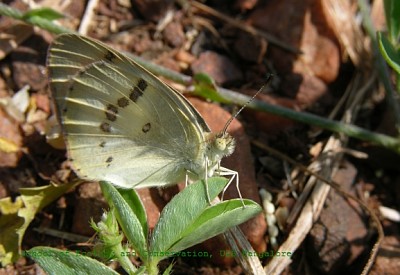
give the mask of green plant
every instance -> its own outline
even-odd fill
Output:
[[[154,229],[150,232],[147,221],[146,212],[135,190],[131,189],[118,189],[106,182],[101,182],[101,188],[111,210],[103,215],[102,219],[97,225],[92,222],[93,227],[97,230],[101,244],[92,254],[97,255],[103,255],[106,260],[117,260],[129,274],[135,274],[145,272],[149,274],[158,274],[158,265],[161,260],[171,257],[182,255],[181,251],[212,237],[222,233],[234,226],[239,225],[262,211],[261,207],[253,201],[245,199],[235,199],[224,201],[214,205],[208,203],[204,181],[199,181],[188,186],[171,200],[164,208]],[[51,274],[64,274],[68,270],[75,274],[86,274],[94,271],[103,274],[115,274],[115,272],[103,264],[81,253],[69,252],[47,247],[35,247],[26,252],[26,255],[32,258],[47,272]],[[210,198],[214,199],[223,189],[228,181],[224,178],[215,177],[208,180]],[[138,256],[143,265],[137,270],[128,258],[132,255]],[[127,238],[127,245],[122,245],[123,235]],[[119,226],[124,234],[120,233]]]
[[[380,51],[382,55],[388,64],[396,73],[396,82],[397,92],[400,93],[400,2],[395,0],[384,0],[385,9],[385,13],[387,26],[387,30],[386,34],[382,32],[377,32],[377,37]]]

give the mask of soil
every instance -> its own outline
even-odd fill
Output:
[[[207,1],[205,5],[187,3],[183,7],[172,1],[99,0],[90,14],[89,2],[38,1],[37,5],[50,7],[66,17],[57,21],[62,26],[74,30],[80,27],[81,34],[103,41],[118,50],[131,53],[171,70],[190,76],[203,72],[212,77],[216,85],[251,97],[265,84],[267,73],[273,73],[273,79],[256,98],[267,103],[338,120],[352,116],[348,122],[372,131],[395,136],[397,132],[393,115],[376,73],[368,39],[358,24],[352,29],[338,23],[339,18],[328,11],[322,1],[259,1],[253,0]],[[340,185],[341,189],[363,201],[370,211],[377,214],[386,233],[370,274],[400,274],[400,237],[399,224],[380,212],[381,206],[399,210],[400,194],[399,154],[366,141],[350,138],[266,112],[254,110],[250,103],[227,129],[237,141],[234,155],[223,160],[222,165],[239,172],[241,194],[265,206],[265,197],[260,197],[259,190],[268,190],[279,230],[274,242],[270,222],[266,221],[267,210],[240,227],[260,257],[263,266],[268,266],[276,252],[294,230],[304,204],[297,204],[305,191],[310,175],[298,167],[313,165],[316,172]],[[56,122],[46,66],[47,49],[56,35],[46,30],[3,16],[0,20],[0,138],[6,147],[0,146],[0,200],[17,201],[21,188],[46,186],[51,183],[68,184],[77,178],[68,159],[63,141],[51,138],[50,129]],[[319,198],[324,205],[292,253],[291,262],[279,272],[285,274],[339,274],[345,272],[360,273],[366,264],[378,235],[370,214],[357,202],[331,189],[325,198]],[[98,222],[107,205],[97,182],[84,182],[60,196],[36,214],[25,233],[20,249],[25,250],[41,245],[71,250],[91,250],[95,231],[89,225],[90,218]],[[160,267],[161,272],[174,261],[173,274],[243,274],[243,270],[232,257],[217,256],[210,259],[176,258],[163,261]],[[168,84],[183,92],[213,130],[220,131],[231,116],[241,107],[231,103],[220,104],[191,95],[187,88],[164,77]],[[180,184],[166,188],[140,189],[139,193],[145,204],[150,228],[154,227],[163,207],[184,185]],[[29,257],[21,257],[15,262],[0,268],[0,274],[45,274]],[[187,251],[210,251],[215,255],[228,248],[221,237],[216,237]],[[384,19],[383,8],[374,3],[372,15],[377,28]],[[24,12],[33,8],[26,5],[26,1],[14,0],[3,3]],[[357,21],[353,6],[342,7],[349,21]],[[356,45],[344,45],[343,36],[363,42],[359,49]],[[226,199],[239,197],[234,184],[226,192]],[[339,145],[324,151],[329,139],[339,139]],[[28,105],[23,111],[12,111],[15,102]],[[26,99],[12,97],[27,88]],[[53,235],[37,229],[56,229],[59,234]],[[76,239],[63,238],[62,232],[73,233]],[[108,263],[119,272],[124,272],[116,263]],[[287,156],[298,164],[289,163],[283,156]],[[361,92],[371,78],[365,92]],[[13,234],[2,239],[15,238]],[[327,159],[333,161],[325,167]],[[0,208],[3,218],[7,214]],[[244,28],[253,27],[257,32]]]

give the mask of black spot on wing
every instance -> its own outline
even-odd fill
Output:
[[[122,108],[123,108],[129,105],[129,100],[127,98],[123,97],[121,98],[119,98],[117,102],[117,105]]]
[[[111,131],[111,127],[109,123],[105,122],[103,122],[102,124],[101,122],[100,128],[103,132],[110,133]]]
[[[107,168],[111,166],[111,162],[113,161],[113,157],[111,156],[109,157],[108,157],[106,161],[107,165]]]
[[[137,87],[143,92],[145,91],[148,86],[147,82],[143,79],[139,79],[138,82]]]
[[[115,105],[109,104],[108,104],[106,108],[107,108],[106,112],[105,112],[107,119],[111,121],[115,121],[117,118],[118,109]]]
[[[135,88],[131,89],[131,93],[130,93],[129,97],[133,102],[137,102],[138,98],[143,95],[143,92],[137,87],[133,87]]]
[[[82,68],[84,69],[80,69],[77,74],[79,76],[83,76],[86,72],[87,68]]]
[[[142,96],[144,92],[147,88],[148,87],[148,83],[143,79],[139,79],[137,85],[132,88],[130,92],[129,97],[133,102],[137,102],[138,98]]]
[[[145,123],[147,124],[143,125],[142,129],[143,133],[145,133],[149,132],[151,128],[151,124],[149,123]]]
[[[108,52],[104,55],[104,59],[108,60],[109,62],[113,62],[113,61],[116,57],[116,56],[113,52],[109,51],[106,51]]]

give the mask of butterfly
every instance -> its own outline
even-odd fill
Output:
[[[192,180],[205,179],[215,174],[217,169],[221,175],[235,175],[238,182],[237,172],[219,166],[221,159],[232,154],[235,147],[235,140],[226,132],[226,126],[222,132],[213,133],[199,113],[183,95],[168,86],[155,76],[126,55],[119,52],[100,42],[75,34],[64,34],[56,38],[50,46],[47,61],[50,78],[50,86],[66,144],[71,166],[80,178],[91,180],[103,180],[124,188],[160,187],[178,183],[188,178]]]

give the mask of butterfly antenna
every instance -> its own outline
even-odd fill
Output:
[[[273,76],[273,74],[268,74],[267,76],[266,83],[250,98],[239,110],[239,111],[230,118],[225,125],[222,132],[224,134],[226,134],[227,130],[227,129],[231,123],[242,111],[245,108],[250,104],[259,93],[263,91],[265,86],[268,85],[271,80]]]

